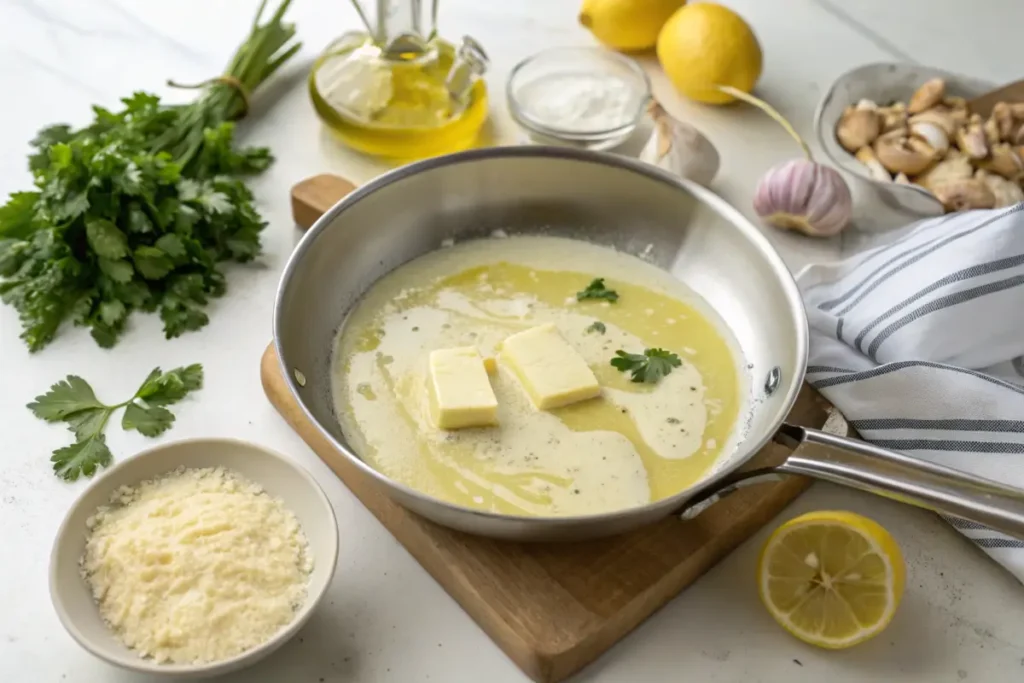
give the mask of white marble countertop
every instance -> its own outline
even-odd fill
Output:
[[[269,339],[273,290],[297,236],[289,216],[288,188],[305,176],[330,171],[364,182],[384,167],[344,149],[323,134],[301,82],[310,60],[332,37],[357,24],[346,0],[297,0],[290,13],[306,46],[289,73],[277,80],[275,103],[262,99],[244,134],[248,141],[272,146],[278,162],[252,184],[269,224],[261,266],[231,270],[228,296],[211,305],[212,323],[201,332],[164,342],[156,318],[137,314],[114,353],[97,348],[82,329],[68,329],[46,350],[31,357],[18,338],[18,320],[10,308],[0,308],[0,429],[4,443],[0,480],[0,681],[138,683],[153,680],[113,669],[80,650],[59,625],[48,598],[47,569],[51,540],[67,507],[85,485],[62,483],[51,474],[47,454],[69,438],[63,429],[34,420],[23,405],[69,372],[85,375],[102,397],[131,393],[150,369],[202,361],[207,371],[206,389],[177,408],[178,422],[164,438],[223,435],[247,438],[284,452],[314,472],[334,504],[342,529],[341,558],[330,596],[298,638],[253,670],[224,679],[237,682],[460,683],[522,683],[526,679],[284,424],[261,394],[257,362]],[[776,521],[813,509],[844,508],[870,514],[894,533],[908,557],[908,585],[902,608],[884,635],[851,651],[825,652],[802,645],[779,629],[758,602],[754,582],[755,558],[766,531],[748,542],[574,680],[581,682],[692,680],[711,681],[891,680],[940,682],[1019,680],[1024,668],[1024,588],[934,516],[826,485],[816,485]],[[219,72],[250,22],[256,0],[87,0],[4,0],[0,5],[0,92],[6,93],[0,132],[0,195],[27,188],[26,143],[43,124],[85,121],[92,103],[110,106],[137,88],[162,92],[165,78],[196,82]],[[1018,27],[1024,24],[1024,5],[1013,0],[992,0],[976,13],[950,1],[728,0],[751,22],[766,51],[765,70],[759,89],[809,137],[814,104],[832,79],[849,68],[871,61],[909,59],[1003,82],[1018,78]],[[491,53],[492,126],[497,141],[514,140],[515,131],[503,107],[503,84],[511,65],[531,52],[553,44],[590,44],[590,36],[575,25],[576,2],[442,0],[440,27],[444,35],[472,34]],[[714,189],[748,213],[752,188],[763,169],[798,152],[782,130],[749,108],[709,109],[677,99],[651,64],[656,93],[674,113],[695,123],[719,146],[724,164]],[[854,234],[826,243],[772,232],[770,236],[791,266],[835,256],[863,239]],[[110,428],[109,447],[121,458],[153,442]]]

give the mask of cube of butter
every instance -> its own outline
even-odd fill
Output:
[[[497,400],[490,383],[482,357],[475,346],[433,350],[429,357],[429,385],[431,418],[437,427],[443,429],[457,429],[497,424]]]
[[[510,336],[502,342],[501,356],[510,367],[526,391],[535,407],[544,410],[556,408],[599,396],[601,392],[597,379],[582,356],[564,339],[553,324],[544,324]]]

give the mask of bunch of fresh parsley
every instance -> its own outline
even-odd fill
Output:
[[[250,94],[301,47],[291,43],[295,27],[281,20],[291,0],[285,0],[267,24],[259,25],[262,4],[249,34],[223,76],[209,83],[200,97],[188,105],[164,106],[154,94],[138,93],[122,100],[124,108],[115,112],[96,106],[93,123],[76,131],[62,124],[43,129],[31,143],[36,150],[29,160],[36,190],[12,194],[0,213],[0,300],[18,310],[27,346],[35,352],[51,341],[65,320],[89,327],[98,345],[114,346],[132,310],[158,311],[168,339],[202,327],[209,321],[204,309],[209,299],[225,292],[225,278],[217,263],[224,260],[249,261],[260,252],[259,233],[266,225],[253,206],[253,196],[239,177],[266,169],[272,160],[267,148],[236,149],[233,145],[234,120],[246,114]]]
[[[49,392],[39,396],[27,406],[36,416],[49,422],[63,421],[76,436],[75,444],[55,450],[51,457],[55,474],[67,481],[77,480],[82,475],[90,477],[101,467],[107,467],[113,459],[105,440],[104,429],[112,414],[121,407],[125,408],[121,423],[124,430],[136,430],[147,437],[154,437],[169,429],[176,417],[165,407],[177,402],[190,392],[201,388],[203,380],[202,365],[194,364],[162,373],[160,368],[155,368],[132,397],[122,403],[107,405],[99,401],[90,385],[80,377],[72,375],[52,386]]]

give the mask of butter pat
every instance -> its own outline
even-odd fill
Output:
[[[546,324],[509,336],[502,344],[501,354],[526,391],[535,407],[542,410],[549,410],[599,396],[601,392],[597,379],[583,358],[561,335],[553,324]]]
[[[497,424],[497,400],[489,381],[483,358],[475,347],[461,347],[431,351],[429,358],[430,417],[438,428],[449,430]]]

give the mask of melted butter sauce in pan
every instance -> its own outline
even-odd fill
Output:
[[[437,498],[465,506],[507,514],[548,516],[602,513],[641,505],[673,495],[698,481],[718,459],[729,453],[744,394],[733,344],[706,304],[682,284],[658,268],[635,257],[584,242],[554,237],[525,236],[471,241],[430,253],[402,266],[378,281],[355,307],[339,333],[333,360],[333,392],[337,415],[350,444],[364,460],[389,477]],[[485,357],[494,357],[502,340],[516,332],[550,321],[589,364],[602,386],[602,397],[550,411],[535,410],[510,370],[500,363],[490,379],[499,403],[499,426],[448,431],[433,427],[428,414],[428,355],[434,349],[475,345]],[[637,354],[655,346],[676,353],[684,362],[656,384],[636,384],[609,364],[617,349]],[[577,301],[575,294],[599,276],[620,295],[617,302]],[[605,331],[592,327],[599,320]]]

